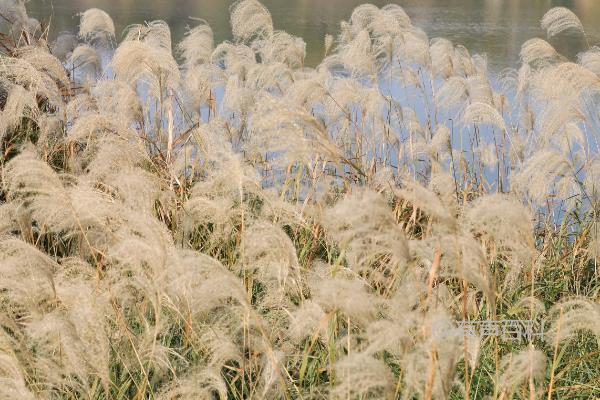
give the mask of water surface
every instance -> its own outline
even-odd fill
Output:
[[[371,3],[380,6],[390,3],[401,4],[412,18],[414,24],[424,29],[430,37],[442,36],[465,46],[473,53],[486,53],[491,68],[497,70],[509,66],[515,66],[521,44],[531,37],[544,37],[544,33],[539,27],[539,21],[545,12],[553,6],[562,6],[570,8],[581,18],[592,44],[600,44],[600,0],[380,0],[372,0]],[[207,20],[213,28],[217,42],[230,38],[229,9],[233,0],[32,0],[27,4],[30,15],[51,23],[52,32],[76,31],[78,22],[76,14],[92,7],[104,9],[113,17],[118,33],[129,24],[160,19],[166,20],[171,26],[174,41],[180,40],[187,25],[194,23],[189,17],[199,17]],[[273,15],[275,27],[304,38],[307,44],[307,64],[314,65],[318,63],[323,52],[323,39],[326,33],[336,35],[339,30],[339,22],[349,18],[354,7],[367,1],[355,0],[262,0]],[[573,57],[585,47],[584,41],[572,35],[565,35],[551,41],[563,54]]]

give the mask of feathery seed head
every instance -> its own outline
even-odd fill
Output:
[[[546,30],[547,34],[549,38],[567,30],[575,30],[585,35],[584,29],[582,24],[578,17],[570,10],[564,7],[555,7],[551,9],[542,17],[541,24],[542,29]]]
[[[107,46],[115,36],[115,28],[114,23],[110,16],[104,11],[96,8],[92,8],[80,14],[80,20],[79,37],[80,37],[93,43],[103,46]]]
[[[214,37],[212,29],[205,20],[198,20],[198,24],[187,31],[183,40],[179,43],[177,47],[184,59],[184,68],[189,69],[208,62],[214,49]]]
[[[274,31],[272,18],[270,13],[265,6],[256,0],[237,0],[230,8],[230,17],[233,36],[238,41],[247,42],[252,39],[269,37]]]

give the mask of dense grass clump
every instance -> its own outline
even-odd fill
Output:
[[[231,7],[233,41],[216,44],[209,24],[200,19],[173,50],[169,27],[163,20],[127,27],[118,44],[112,19],[99,8],[82,13],[79,33],[48,37],[46,27],[27,16],[23,0],[1,0],[0,17],[0,399],[514,399],[583,399],[600,397],[599,155],[600,48],[583,48],[577,60],[568,60],[540,37],[524,43],[518,70],[509,69],[490,77],[484,57],[442,38],[429,39],[398,5],[357,7],[336,36],[325,37],[326,51],[319,67],[305,67],[305,41],[275,28],[269,11],[256,0],[240,0]],[[571,30],[585,37],[584,27],[571,11],[557,7],[540,21],[550,38]],[[494,333],[493,324],[508,320],[535,321],[536,332],[521,338]],[[463,329],[468,324],[479,324],[473,336]]]

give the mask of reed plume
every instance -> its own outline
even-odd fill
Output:
[[[542,29],[546,30],[547,34],[549,38],[567,30],[574,30],[584,35],[585,35],[584,29],[582,24],[578,17],[570,10],[564,7],[555,7],[550,10],[542,17],[541,24]]]
[[[274,32],[273,23],[270,12],[260,3],[255,0],[241,0],[234,3],[230,8],[230,13],[232,32],[235,39],[241,41],[245,42],[253,38],[269,37]]]
[[[521,47],[520,64],[495,75],[484,56],[443,38],[430,38],[400,5],[361,5],[326,38],[321,64],[308,67],[305,40],[275,27],[269,10],[256,0],[239,0],[230,7],[233,41],[218,43],[207,21],[195,18],[173,52],[174,35],[163,19],[129,26],[118,41],[113,21],[105,12],[93,8],[81,14],[79,34],[62,33],[55,39],[27,14],[24,0],[0,1],[0,239],[0,398],[321,399],[530,397],[596,397],[598,314],[597,291],[600,238],[598,223],[598,48],[591,47],[572,61],[543,39],[530,39]],[[573,28],[584,34],[582,24],[569,10],[558,8],[547,13],[541,21],[550,38]],[[539,327],[541,320],[549,321],[545,332],[505,331],[517,323]]]
[[[96,44],[105,46],[110,44],[111,39],[115,38],[115,28],[113,20],[105,11],[95,8],[91,8],[80,14],[80,26],[78,35],[82,38]]]

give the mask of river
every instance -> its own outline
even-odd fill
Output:
[[[392,2],[402,5],[413,20],[413,24],[425,30],[430,38],[441,36],[463,45],[473,53],[486,53],[490,67],[495,70],[516,65],[521,44],[530,37],[545,37],[539,26],[539,21],[545,12],[553,6],[564,6],[573,10],[581,18],[591,44],[600,43],[600,1],[595,0],[416,0],[384,1],[374,0],[373,4],[380,6]],[[219,42],[230,38],[229,7],[234,1],[228,0],[31,0],[27,5],[30,15],[51,24],[51,32],[76,31],[78,22],[76,14],[92,7],[102,8],[114,18],[117,32],[121,32],[128,24],[163,19],[170,24],[174,41],[180,40],[187,26],[194,23],[189,17],[203,18],[209,22]],[[364,2],[359,0],[262,0],[273,15],[275,27],[304,38],[307,44],[307,65],[317,65],[323,52],[323,39],[326,34],[338,34],[339,22],[349,18],[354,7]],[[583,49],[584,42],[580,38],[566,34],[551,41],[564,55],[572,58]]]

